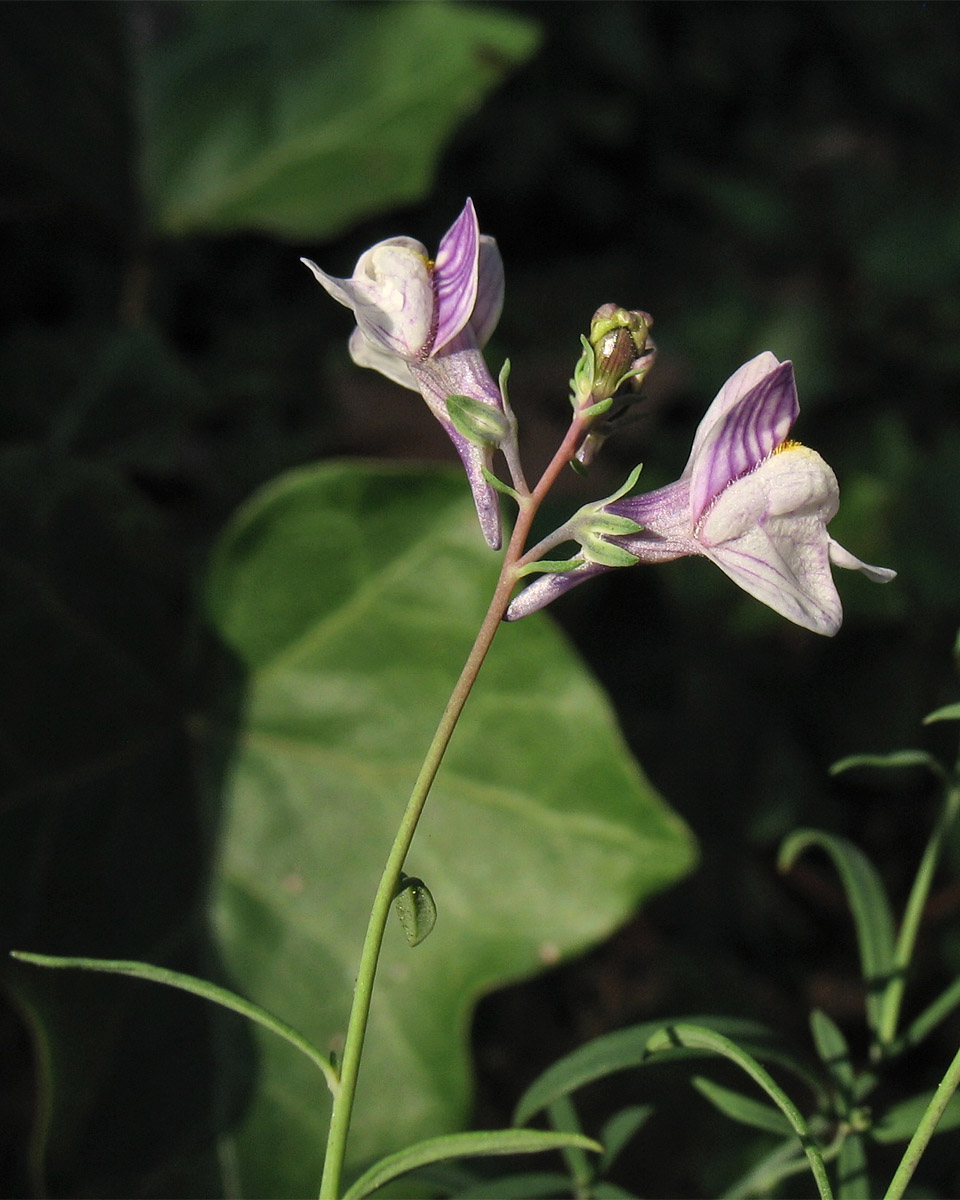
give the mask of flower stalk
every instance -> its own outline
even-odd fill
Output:
[[[534,488],[518,492],[519,510],[490,605],[443,713],[416,780],[378,884],[361,953],[342,1057],[338,1094],[334,1098],[319,1200],[337,1200],[340,1194],[347,1139],[381,947],[402,870],[432,786],[460,716],[507,609],[518,578],[518,567],[535,515],[554,482],[574,454],[583,436],[585,422],[575,417],[555,455]]]

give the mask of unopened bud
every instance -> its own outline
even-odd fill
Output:
[[[649,314],[638,311],[629,311],[612,304],[605,304],[597,310],[591,322],[589,341],[595,356],[591,399],[594,403],[613,396],[625,382],[633,383],[639,373],[646,374],[652,364],[655,349],[648,339],[649,330],[653,322]]]

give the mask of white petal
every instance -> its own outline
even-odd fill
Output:
[[[348,346],[351,359],[358,365],[376,370],[394,382],[415,391],[419,390],[415,381],[405,360],[391,351],[385,349],[380,345],[367,339],[362,330],[357,326],[351,335]]]
[[[839,628],[843,613],[830,570],[830,540],[825,527],[838,508],[839,493],[834,473],[819,455],[803,446],[791,446],[765,460],[756,470],[725,488],[707,513],[696,534],[703,551],[743,589],[789,619],[820,634],[833,635]]]
[[[792,445],[765,459],[756,470],[736,480],[723,491],[708,510],[696,531],[697,538],[705,546],[718,545],[740,536],[753,526],[780,516],[815,514],[824,525],[835,515],[839,505],[839,488],[833,471],[818,453],[801,445]]]
[[[896,577],[897,572],[891,569],[873,566],[862,562],[833,539],[829,538],[829,551],[830,561],[835,565],[846,569],[862,571],[871,581],[881,583],[889,582]]]
[[[839,630],[842,619],[842,608],[830,570],[829,556],[822,524],[815,517],[781,518],[765,528],[758,526],[731,542],[704,550],[705,554],[745,591],[796,624],[830,637]]]
[[[368,339],[407,358],[417,358],[430,337],[434,305],[433,289],[427,260],[419,243],[400,238],[379,244],[366,252],[358,262],[354,278],[355,312],[358,324]]]
[[[339,279],[323,272],[309,259],[301,259],[332,297],[353,310],[358,323],[368,340],[406,358],[416,358],[429,338],[433,318],[434,296],[425,250],[421,243],[409,238],[399,237],[383,241],[370,248],[359,258],[352,279]]]

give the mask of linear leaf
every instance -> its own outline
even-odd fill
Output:
[[[515,1124],[521,1125],[557,1098],[596,1080],[617,1072],[646,1065],[655,1061],[648,1054],[648,1040],[672,1021],[647,1022],[594,1039],[553,1064],[530,1085],[517,1104],[513,1119]],[[783,1061],[772,1045],[772,1034],[760,1023],[734,1018],[699,1017],[683,1019],[687,1023],[694,1022],[727,1034],[742,1044],[748,1045],[758,1057]],[[702,1052],[691,1048],[678,1048],[658,1054],[655,1062],[665,1062],[668,1057],[691,1058]],[[805,1074],[795,1064],[787,1063],[788,1068],[799,1074]]]
[[[893,1106],[883,1114],[870,1130],[870,1135],[874,1141],[884,1144],[910,1141],[934,1094],[931,1090],[909,1098]],[[948,1103],[936,1128],[937,1134],[960,1128],[960,1094],[955,1094]]]
[[[652,1054],[665,1053],[682,1046],[711,1051],[733,1061],[759,1085],[775,1103],[801,1141],[822,1200],[833,1197],[822,1156],[803,1117],[792,1101],[761,1065],[739,1045],[713,1030],[689,1025],[677,1025],[662,1029],[651,1038],[648,1048]]]
[[[42,967],[76,969],[126,976],[171,987],[203,998],[241,1015],[269,1030],[293,1045],[320,1069],[331,1091],[335,1092],[340,1084],[329,1060],[292,1027],[259,1006],[228,990],[204,980],[182,973],[135,961],[94,959],[90,958],[53,956],[15,950],[10,952],[13,958]]]
[[[654,1106],[650,1105],[628,1106],[618,1112],[605,1123],[600,1132],[599,1139],[604,1147],[604,1155],[599,1165],[599,1171],[605,1173],[610,1169],[621,1151],[654,1113]]]
[[[779,1110],[733,1089],[722,1086],[707,1078],[698,1076],[692,1079],[693,1086],[724,1115],[742,1124],[782,1137],[791,1133],[792,1129],[790,1122]]]
[[[811,1032],[819,1056],[836,1083],[843,1111],[847,1111],[856,1081],[848,1044],[842,1032],[827,1014],[817,1008],[810,1013]]]
[[[780,870],[787,872],[802,852],[813,845],[823,849],[831,859],[840,877],[854,918],[862,971],[867,990],[866,1004],[868,1024],[876,1033],[882,1019],[882,996],[893,974],[895,961],[893,920],[888,900],[878,873],[860,849],[846,839],[820,831],[809,829],[798,831],[787,838],[781,846],[778,863]]]
[[[491,1156],[536,1153],[567,1148],[576,1148],[601,1153],[603,1148],[600,1144],[585,1136],[548,1131],[507,1129],[447,1135],[428,1139],[386,1157],[367,1171],[347,1189],[343,1200],[360,1200],[376,1189],[411,1170],[434,1162],[468,1156]]]

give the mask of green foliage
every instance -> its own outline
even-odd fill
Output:
[[[333,463],[284,477],[242,509],[217,548],[207,591],[215,625],[246,673],[246,694],[230,767],[215,891],[216,923],[228,970],[241,990],[296,1025],[322,1048],[342,1030],[368,906],[408,790],[489,596],[495,567],[476,530],[469,498],[457,474]],[[437,928],[411,959],[405,940],[387,931],[350,1146],[355,1164],[429,1134],[455,1129],[466,1117],[470,1079],[464,1030],[479,994],[590,944],[622,922],[640,900],[682,874],[693,862],[690,836],[662,804],[625,751],[609,711],[583,667],[547,620],[502,629],[439,775],[409,861],[437,900]],[[264,1041],[255,1099],[234,1144],[244,1194],[299,1194],[316,1183],[327,1104],[314,1078],[281,1044]],[[403,1103],[381,1083],[402,1080]]]
[[[659,1020],[647,1022],[594,1039],[554,1063],[531,1084],[518,1102],[514,1115],[514,1124],[524,1124],[543,1108],[591,1082],[633,1067],[694,1057],[704,1052],[702,1048],[678,1045],[669,1049],[660,1047],[655,1058],[649,1054],[649,1040],[671,1023]],[[736,1040],[741,1047],[748,1047],[756,1057],[784,1062],[781,1052],[772,1046],[772,1036],[766,1028],[755,1022],[735,1018],[707,1017],[697,1021]],[[787,1061],[787,1065],[804,1077],[803,1069]]]
[[[337,1083],[330,1062],[292,1028],[258,1006],[208,981],[143,963],[84,958],[59,957],[19,951],[13,951],[11,956],[16,960],[51,968],[75,969],[121,975],[167,986],[195,995],[239,1014],[269,1030],[293,1045],[308,1057],[320,1070],[331,1088]]]
[[[814,830],[799,830],[786,839],[780,850],[779,865],[781,870],[789,870],[800,854],[810,846],[818,846],[829,855],[842,880],[854,918],[863,977],[867,992],[867,1013],[870,1026],[876,1035],[880,1030],[883,1014],[883,998],[895,971],[894,927],[889,903],[877,871],[859,848],[849,841]]]
[[[914,1134],[921,1118],[933,1098],[934,1093],[926,1092],[909,1098],[889,1108],[873,1126],[870,1131],[872,1139],[881,1143],[896,1143],[908,1141]],[[936,1132],[943,1133],[960,1128],[960,1095],[955,1094],[949,1101],[938,1124]]]
[[[364,1173],[344,1194],[344,1200],[359,1200],[395,1178],[424,1165],[448,1159],[472,1156],[490,1156],[535,1153],[571,1147],[601,1153],[602,1147],[591,1139],[574,1134],[534,1130],[509,1130],[473,1132],[433,1138],[410,1146],[386,1158]]]
[[[228,1],[227,5],[183,5],[177,10],[177,37],[156,39],[143,56],[144,97],[143,184],[155,230],[171,236],[257,230],[289,239],[321,239],[387,208],[421,199],[431,185],[439,152],[463,117],[477,110],[485,94],[534,51],[538,38],[534,23],[500,9],[441,3],[272,3]]]

